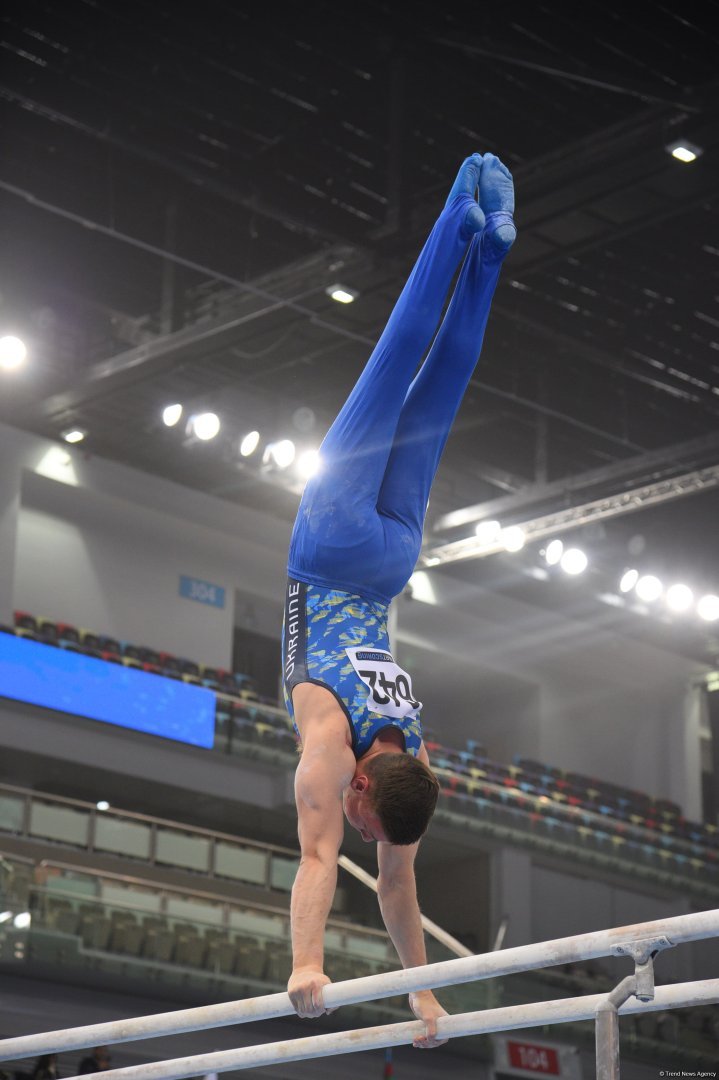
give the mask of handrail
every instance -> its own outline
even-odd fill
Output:
[[[407,993],[465,983],[604,956],[629,955],[638,942],[653,948],[660,940],[666,947],[719,935],[719,913],[718,909],[511,948],[507,950],[462,958],[329,984],[323,990],[324,1004],[328,1009]],[[0,1060],[11,1060],[34,1054],[45,1054],[232,1025],[290,1015],[295,1011],[286,992],[273,995],[205,1006],[172,1012],[8,1039],[0,1041]],[[220,1070],[198,1065],[199,1059],[194,1059],[194,1067],[188,1072],[142,1072],[137,1078],[183,1077]],[[538,1006],[512,1006],[515,1016]],[[712,992],[719,1001],[719,980],[711,980]],[[423,1028],[414,1026],[414,1034],[421,1034]],[[221,1068],[235,1068],[234,1063]]]
[[[19,856],[18,860],[37,866],[54,868],[82,874],[100,880],[108,879],[126,884],[135,885],[218,903],[226,906],[243,908],[281,917],[288,921],[290,914],[289,909],[266,904],[260,901],[240,899],[236,900],[219,894],[156,880],[133,876],[111,871],[97,870],[80,865],[54,860],[42,859],[39,863]],[[327,922],[327,928],[387,940],[386,931],[347,922],[330,915]],[[31,890],[62,899],[70,897],[80,899],[88,903],[105,903],[109,907],[134,907],[119,900],[110,902],[84,894],[74,894],[64,891],[56,893],[39,885],[32,885]],[[0,859],[15,860],[16,856],[12,853],[0,852]]]
[[[208,839],[230,841],[256,850],[273,852],[298,858],[298,851],[268,842],[254,840],[240,836],[189,824],[111,806],[109,810],[98,810],[96,803],[71,797],[56,795],[5,783],[0,783],[0,792],[11,792],[27,798],[50,802],[55,802],[70,806],[86,809],[92,814],[104,817],[118,816],[150,825],[168,827],[181,832],[200,835]]]

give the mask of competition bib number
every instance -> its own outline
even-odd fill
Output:
[[[392,655],[388,652],[381,650],[352,647],[345,650],[358,676],[369,690],[368,705],[373,712],[396,719],[403,718],[421,709],[421,704],[413,695],[410,676],[394,662]]]

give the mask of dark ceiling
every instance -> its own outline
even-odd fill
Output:
[[[371,349],[462,158],[474,150],[497,152],[515,174],[519,239],[503,271],[480,364],[448,448],[433,498],[432,519],[460,507],[556,483],[531,514],[719,463],[718,114],[716,3],[556,4],[414,4],[406,11],[373,1],[351,8],[324,3],[170,5],[97,0],[5,4],[0,45],[0,115],[2,119],[0,323],[29,341],[30,362],[22,373],[2,379],[0,420],[55,437],[71,423],[88,429],[87,450],[291,519],[297,499],[252,464],[240,464],[236,439],[250,427],[316,447]],[[700,567],[701,587],[719,591],[717,498],[705,494],[609,525],[593,537],[621,564],[630,537],[646,532],[657,559]],[[174,400],[219,412],[224,431],[211,445],[184,445],[182,432],[161,426],[160,408]],[[705,151],[688,167],[670,158],[665,145],[682,137]],[[345,308],[328,299],[324,288],[336,280],[359,290],[359,300]],[[556,482],[607,466],[609,477],[557,493]]]

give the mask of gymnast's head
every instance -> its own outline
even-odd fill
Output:
[[[425,832],[435,809],[439,792],[439,783],[430,769],[416,758],[404,753],[378,753],[359,763],[353,779],[343,795],[344,813],[351,826],[357,830],[366,842],[376,841],[399,845],[409,845],[418,841]]]

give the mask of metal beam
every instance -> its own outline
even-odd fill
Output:
[[[445,514],[436,521],[433,527],[435,533],[461,527],[491,517],[513,514],[532,505],[550,500],[559,501],[568,499],[572,493],[580,493],[603,485],[634,480],[660,470],[675,472],[682,467],[719,454],[719,433],[713,433],[690,440],[633,456],[618,462],[547,483],[528,486],[511,495],[471,505]]]
[[[158,152],[139,145],[117,135],[109,127],[96,128],[16,91],[8,86],[0,86],[0,98],[17,105],[30,114],[70,129],[95,141],[120,149],[124,152],[180,177],[194,189],[220,197],[232,205],[239,206],[251,213],[272,220],[292,232],[331,244],[347,243],[349,238],[319,227],[301,218],[295,217],[284,207],[274,207],[255,194],[242,193],[236,186],[223,183],[207,173],[199,173]]]
[[[592,67],[592,76],[578,70],[571,70],[565,62],[561,67],[556,63],[557,53],[519,53],[515,46],[510,53],[504,51],[499,43],[486,39],[479,41],[462,35],[462,38],[440,37],[436,43],[472,56],[481,56],[497,63],[521,67],[552,77],[605,90],[609,92],[639,99],[647,103],[669,106],[691,113],[701,113],[705,107],[705,102],[698,100],[693,90],[681,97],[670,97],[657,91],[653,85],[640,83],[618,82],[615,75],[609,71],[601,72]]]
[[[707,468],[645,486],[530,520],[513,523],[523,530],[526,541],[535,541],[562,531],[566,531],[601,520],[605,520],[719,486],[719,464]],[[488,556],[505,550],[501,541],[483,544],[476,535],[450,543],[431,545],[424,548],[419,565],[426,567]]]

